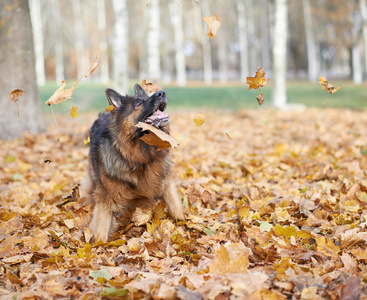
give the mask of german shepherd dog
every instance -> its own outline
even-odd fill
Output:
[[[87,198],[94,204],[93,218],[90,225],[95,241],[107,242],[112,233],[118,228],[117,218],[124,216],[127,212],[138,206],[148,205],[157,199],[162,199],[167,204],[170,215],[176,219],[184,219],[182,203],[177,194],[171,178],[171,170],[172,162],[170,158],[170,149],[164,149],[156,152],[156,146],[150,146],[139,138],[150,133],[134,126],[139,122],[146,122],[169,134],[169,117],[164,111],[167,105],[166,93],[160,90],[149,97],[139,84],[135,84],[134,88],[135,92],[135,97],[124,96],[111,89],[105,91],[109,104],[115,108],[110,112],[100,114],[92,126],[90,132],[90,141],[89,164],[87,173],[83,183]]]

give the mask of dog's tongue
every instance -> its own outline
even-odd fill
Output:
[[[161,119],[168,118],[168,114],[166,114],[163,112],[159,110],[155,111],[152,115],[147,118],[147,120],[149,120],[153,122],[158,119]]]

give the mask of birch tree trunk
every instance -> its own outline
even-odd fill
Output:
[[[54,43],[55,61],[55,65],[56,81],[59,85],[65,78],[64,73],[64,61],[63,48],[61,27],[59,0],[52,0],[51,2],[53,19],[52,26],[53,35],[55,39]]]
[[[186,86],[186,66],[185,55],[183,51],[184,43],[183,21],[182,8],[183,3],[181,3],[181,0],[173,0],[169,5],[172,21],[174,33],[175,49],[175,55],[176,77],[176,81],[178,86]]]
[[[35,51],[36,67],[37,84],[40,86],[44,85],[46,81],[45,68],[44,54],[43,35],[42,25],[41,10],[40,0],[30,0],[29,3],[30,8],[32,25],[33,33],[33,39]]]
[[[241,80],[242,82],[246,82],[246,77],[250,76],[249,75],[248,52],[248,41],[247,34],[246,13],[246,9],[244,0],[237,0],[238,22],[239,43],[240,47],[240,64]]]
[[[99,48],[100,54],[99,52],[100,68],[100,81],[103,83],[108,83],[110,78],[109,77],[109,72],[108,49],[107,39],[106,24],[106,17],[105,4],[104,0],[98,0],[97,5],[97,15],[99,35]]]
[[[37,86],[35,68],[35,60],[32,33],[32,28],[28,1],[18,1],[16,8],[13,0],[0,0],[0,20],[2,20],[0,28],[1,53],[0,58],[0,69],[4,73],[0,78],[0,105],[2,109],[0,111],[0,139],[10,139],[22,136],[23,132],[38,133],[43,130],[43,120],[40,105],[40,101]],[[20,97],[17,103],[12,102],[9,93],[16,89],[23,89],[26,93]]]
[[[148,3],[148,20],[147,43],[147,55],[148,79],[153,82],[161,80],[161,71],[160,50],[159,45],[160,47],[160,13],[159,0],[150,0]]]
[[[255,29],[255,20],[254,15],[253,0],[245,0],[247,21],[248,41],[249,47],[248,45],[249,52],[248,50],[249,58],[249,68],[250,74],[256,73],[258,65],[257,56],[257,46],[258,44]]]
[[[261,52],[262,62],[261,66],[263,66],[268,76],[271,76],[271,68],[270,47],[270,43],[269,22],[269,8],[267,0],[261,0],[259,5],[263,8],[264,12],[261,16],[260,26],[261,38]]]
[[[310,0],[303,0],[303,8],[305,25],[306,41],[307,48],[308,70],[308,78],[310,82],[317,82],[320,71],[320,65],[319,60],[318,53],[313,32],[312,16],[311,13]]]
[[[362,29],[363,33],[364,57],[364,63],[365,75],[367,78],[367,1],[365,0],[359,0],[360,9],[362,18],[363,25]]]
[[[212,61],[212,57],[211,44],[206,35],[206,28],[207,26],[205,22],[203,29],[202,37],[203,55],[203,61],[204,79],[204,83],[207,85],[211,85],[213,82]],[[203,0],[202,5],[203,17],[210,16],[210,10],[209,1],[207,0]]]
[[[72,0],[72,4],[74,19],[75,44],[76,51],[77,69],[77,78],[81,78],[85,73],[88,68],[88,65],[86,57],[86,52],[84,44],[84,34],[85,30],[84,29],[82,16],[83,16],[81,4],[81,0]]]
[[[362,74],[360,54],[358,47],[358,32],[361,27],[361,22],[360,24],[361,18],[355,14],[359,14],[359,12],[354,11],[354,2],[353,0],[349,0],[348,6],[349,14],[349,18],[352,25],[351,30],[351,47],[352,73],[353,83],[359,86],[362,82]]]
[[[287,98],[286,92],[287,60],[287,42],[288,24],[287,15],[288,5],[287,0],[275,0],[275,22],[274,31],[273,54],[273,70],[274,86],[273,101],[275,107],[282,108],[286,106]]]
[[[216,38],[218,50],[219,75],[219,81],[224,84],[227,83],[228,79],[228,61],[226,36],[227,34],[224,24],[223,23],[221,30],[219,30],[217,38]],[[225,3],[221,0],[217,0],[216,3],[216,8],[218,11],[222,11],[224,12],[226,7]]]
[[[112,0],[112,4],[114,15],[114,33],[113,56],[113,74],[114,86],[120,93],[124,94],[128,94],[128,49],[128,25],[127,0]]]

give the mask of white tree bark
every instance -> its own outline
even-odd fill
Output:
[[[174,32],[175,50],[175,55],[176,77],[176,81],[178,86],[186,86],[186,64],[185,55],[183,51],[184,43],[183,21],[182,8],[183,3],[179,0],[173,0],[169,5],[173,27]]]
[[[303,0],[303,8],[305,25],[306,41],[307,48],[308,70],[308,78],[310,82],[317,82],[320,71],[320,64],[317,49],[313,32],[313,28],[312,17],[311,13],[310,0]]]
[[[72,6],[74,18],[75,46],[76,50],[77,70],[77,78],[81,78],[85,73],[88,68],[88,63],[86,57],[86,51],[84,43],[84,34],[85,32],[83,24],[83,16],[81,4],[82,4],[80,0],[72,0]]]
[[[263,66],[268,76],[272,75],[271,74],[271,68],[270,47],[270,42],[269,21],[269,17],[268,19],[269,13],[268,14],[269,9],[268,2],[267,0],[261,0],[260,2],[260,6],[262,7],[264,11],[261,16],[265,16],[261,18],[260,24],[261,40],[261,54],[262,62],[261,66]]]
[[[287,60],[287,44],[288,22],[287,12],[288,10],[288,5],[287,0],[275,0],[275,22],[274,31],[273,54],[273,71],[274,85],[273,102],[275,107],[282,108],[286,106],[287,98],[286,92]]]
[[[348,6],[349,14],[349,18],[352,25],[351,30],[351,46],[352,72],[353,83],[359,86],[362,82],[363,77],[362,74],[361,61],[360,52],[358,46],[358,32],[361,27],[361,18],[359,14],[359,12],[354,11],[354,2],[353,0],[349,0]]]
[[[150,0],[148,3],[148,21],[147,44],[147,55],[148,77],[149,81],[157,81],[161,80],[161,69],[160,50],[159,45],[160,47],[160,13],[159,0]]]
[[[31,17],[33,33],[33,38],[35,54],[36,63],[36,67],[37,85],[40,86],[44,85],[46,81],[44,54],[43,35],[42,25],[41,10],[40,0],[29,0],[29,2]]]
[[[211,44],[206,35],[206,31],[207,25],[205,22],[203,29],[202,39],[203,53],[203,63],[204,79],[204,83],[207,85],[211,85],[213,82],[212,61],[212,57]],[[209,16],[210,16],[210,10],[209,1],[207,0],[203,0],[202,5],[202,9],[204,17]]]
[[[228,79],[228,63],[227,46],[227,42],[226,38],[227,34],[223,25],[222,26],[221,30],[219,30],[218,35],[216,40],[218,49],[218,53],[219,75],[219,81],[224,84],[227,83]],[[216,3],[216,9],[220,12],[225,10],[226,8],[226,3],[221,0],[217,0]]]
[[[51,5],[53,7],[52,11],[53,19],[52,26],[53,24],[53,33],[55,40],[54,44],[55,60],[55,65],[56,81],[59,85],[65,78],[64,73],[64,58],[63,49],[62,34],[61,30],[62,26],[61,27],[60,9],[59,0],[52,0]]]
[[[97,5],[97,15],[99,34],[99,48],[100,54],[99,52],[100,70],[100,81],[103,83],[108,83],[109,81],[109,73],[108,50],[107,38],[106,25],[106,17],[105,4],[104,0],[98,0]]]
[[[240,64],[241,80],[242,82],[246,82],[246,78],[251,74],[249,74],[248,51],[248,41],[247,34],[246,13],[246,9],[244,0],[237,0],[238,22],[239,43],[240,47]]]
[[[364,58],[364,64],[366,78],[367,76],[367,1],[365,0],[359,0],[360,9],[362,18],[363,26],[363,32]]]
[[[257,50],[258,42],[255,29],[255,20],[254,15],[253,0],[245,0],[246,7],[246,11],[248,38],[249,49],[248,53],[249,57],[249,68],[250,74],[256,73],[258,66],[259,68],[258,63]]]
[[[127,0],[112,0],[112,4],[114,15],[115,20],[114,27],[114,33],[113,56],[113,74],[114,86],[120,93],[124,94],[128,93],[128,41],[128,25]]]

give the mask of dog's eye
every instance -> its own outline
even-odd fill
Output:
[[[143,102],[142,100],[138,99],[135,105],[136,107],[141,105]]]

